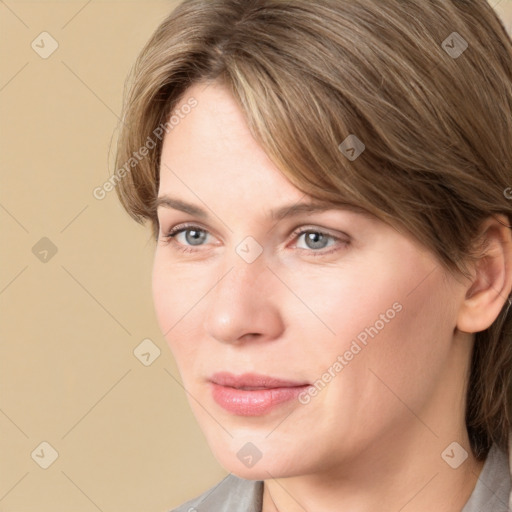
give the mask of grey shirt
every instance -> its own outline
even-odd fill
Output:
[[[170,512],[261,512],[263,489],[263,481],[255,481],[242,479],[230,473],[229,475],[213,487],[199,496],[183,504]],[[476,485],[469,499],[461,512],[512,512],[508,505],[511,488],[511,477],[509,471],[507,454],[493,446],[487,457]]]

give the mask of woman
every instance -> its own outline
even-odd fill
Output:
[[[152,291],[159,324],[176,360],[191,407],[216,458],[230,475],[216,486],[179,507],[176,511],[373,511],[502,512],[510,509],[509,439],[511,426],[512,338],[512,90],[512,42],[492,8],[485,1],[425,0],[186,0],[158,27],[135,63],[117,155],[118,195],[124,207],[137,222],[150,221],[156,241]]]

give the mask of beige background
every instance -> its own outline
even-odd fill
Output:
[[[154,316],[150,285],[153,248],[149,229],[136,225],[123,211],[113,191],[100,201],[92,196],[93,189],[102,185],[113,171],[113,151],[125,77],[144,42],[177,2],[163,1],[111,1],[51,2],[0,1],[0,106],[2,186],[0,190],[0,216],[3,246],[0,276],[1,339],[0,402],[0,512],[65,512],[124,511],[165,512],[213,485],[227,474],[212,456],[192,416],[173,360]],[[512,35],[512,0],[492,1]],[[33,40],[39,53],[52,47],[48,36],[37,37],[45,30],[58,42],[58,49],[45,60],[30,46]],[[142,360],[159,356],[146,367],[133,352],[144,339],[151,339]],[[59,455],[52,463],[51,448],[40,443],[47,442]]]

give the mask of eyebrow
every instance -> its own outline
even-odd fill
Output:
[[[375,217],[369,211],[355,204],[340,202],[330,202],[315,201],[306,203],[296,203],[279,207],[270,211],[270,218],[277,221],[302,214],[309,214],[338,209],[351,211],[371,218]],[[157,198],[155,202],[155,210],[162,207],[175,209],[201,218],[208,219],[209,215],[207,211],[197,206],[191,204],[179,199],[170,197],[166,194]]]

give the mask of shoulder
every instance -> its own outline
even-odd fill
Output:
[[[263,481],[246,480],[238,477],[232,474],[230,474],[214,486],[195,498],[184,503],[169,512],[261,512],[262,503]]]
[[[509,501],[512,505],[511,482],[511,476],[510,471],[512,464],[512,456],[509,462],[508,454],[500,449],[494,444],[487,457],[473,493],[461,512],[479,512],[484,510],[487,512],[510,512]]]

